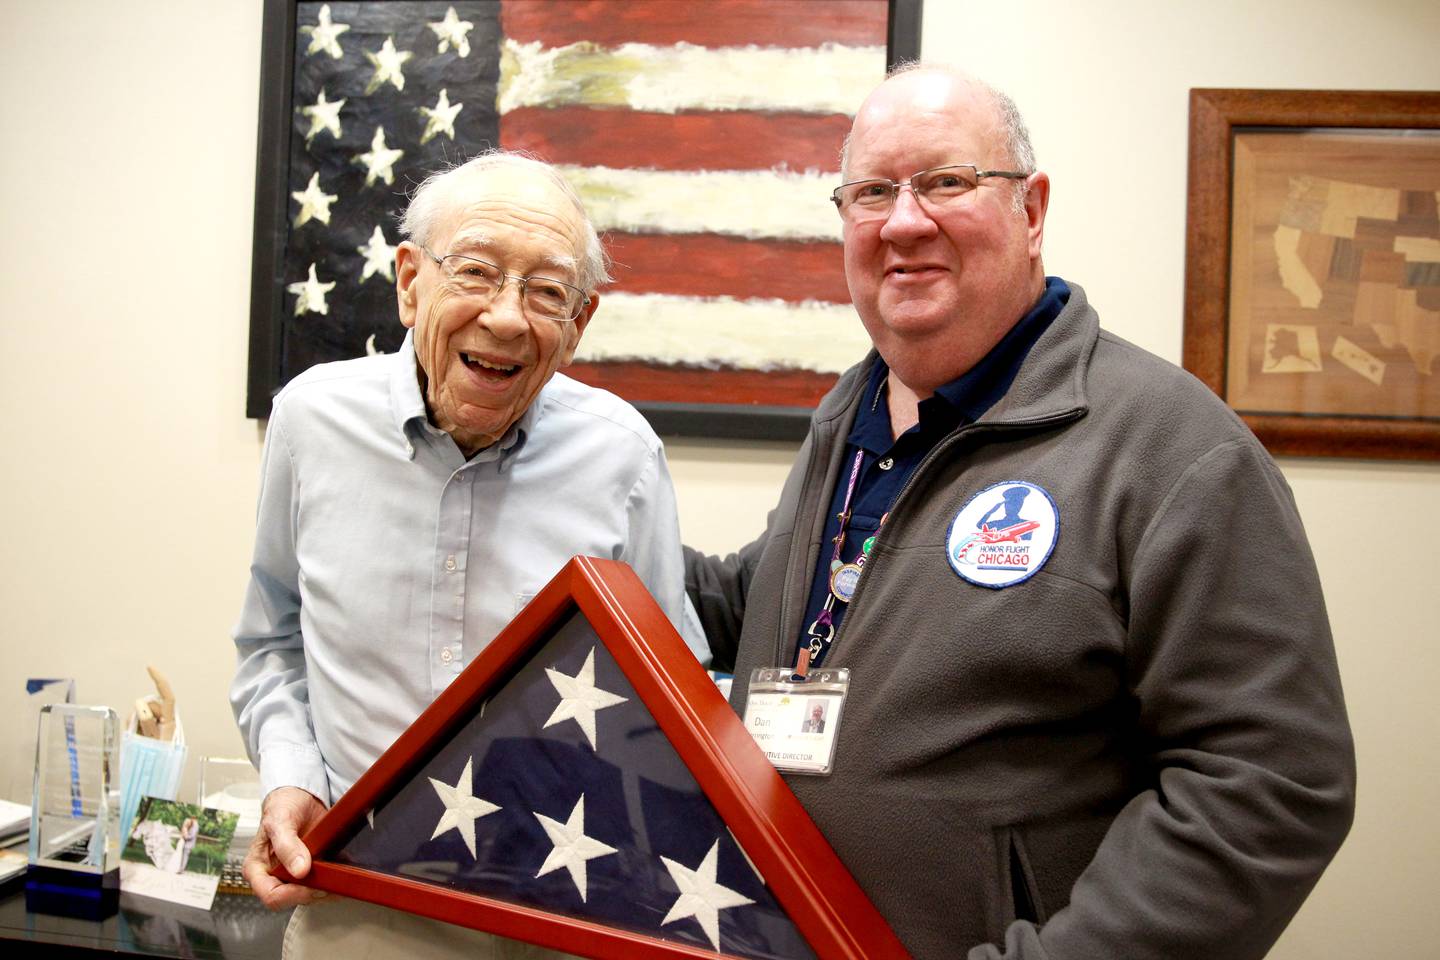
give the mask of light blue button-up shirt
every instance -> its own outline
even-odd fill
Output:
[[[397,354],[319,365],[291,381],[275,400],[265,443],[251,576],[235,637],[239,661],[230,699],[265,793],[279,786],[299,786],[329,803],[337,799],[573,555],[620,559],[633,567],[695,652],[707,649],[696,618],[687,611],[673,489],[661,443],[638,412],[614,396],[557,374],[505,436],[467,461],[449,435],[429,423],[418,383],[412,339],[408,336]]]

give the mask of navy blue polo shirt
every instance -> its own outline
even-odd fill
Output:
[[[864,541],[878,530],[883,518],[920,462],[941,439],[963,424],[975,422],[1007,392],[1029,351],[1063,309],[1071,293],[1067,284],[1059,277],[1047,277],[1045,291],[1034,307],[974,367],[920,402],[918,423],[893,440],[885,388],[889,366],[877,358],[847,441],[847,449],[832,498],[798,644],[809,642],[808,628],[822,611],[828,594],[831,566],[847,489],[858,450],[862,457],[841,552],[841,562],[853,562],[860,556]],[[832,606],[831,618],[838,633],[847,605],[837,600]],[[814,664],[823,663],[823,654]]]

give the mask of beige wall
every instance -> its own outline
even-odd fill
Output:
[[[224,698],[233,655],[225,635],[237,608],[247,563],[260,434],[243,415],[260,17],[259,2],[0,2],[0,223],[0,395],[5,413],[0,459],[0,652],[0,795],[22,796],[30,762],[16,731],[26,675],[76,675],[83,700],[121,706],[145,688],[144,664],[152,661],[172,675],[196,752],[232,754],[241,750]],[[1009,90],[1029,116],[1041,164],[1055,180],[1046,266],[1084,285],[1110,328],[1172,360],[1180,355],[1187,93],[1189,86],[1440,89],[1440,5],[1427,0],[1165,3],[970,2],[927,0],[925,55],[965,64]],[[1429,902],[1440,885],[1440,776],[1436,769],[1440,623],[1440,467],[1287,459],[1283,464],[1310,528],[1329,603],[1361,760],[1361,805],[1352,837],[1273,957],[1284,959],[1367,955],[1423,956],[1440,940],[1440,917]],[[793,450],[786,444],[671,443],[686,539],[709,550],[730,551],[761,526]],[[1376,517],[1387,521],[1383,537],[1366,527]]]

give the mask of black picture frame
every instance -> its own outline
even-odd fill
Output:
[[[289,233],[290,165],[294,127],[295,62],[298,0],[264,0],[252,266],[246,416],[255,419],[267,419],[273,397],[286,382],[284,328],[287,284],[294,279],[286,276],[286,246]],[[796,440],[804,437],[812,410],[806,407],[719,403],[634,402],[661,435],[735,439]],[[887,64],[919,57],[923,0],[876,0],[888,4]],[[338,352],[320,359],[342,359],[354,353]]]

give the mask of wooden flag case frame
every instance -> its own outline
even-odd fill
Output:
[[[820,960],[906,960],[908,953],[842,863],[633,571],[621,562],[576,556],[555,577],[410,726],[303,839],[311,851],[314,865],[302,883],[316,888],[597,960],[669,960],[673,958],[726,958],[725,954],[585,920],[329,860],[363,819],[412,778],[545,641],[578,610],[588,621],[784,910]]]

